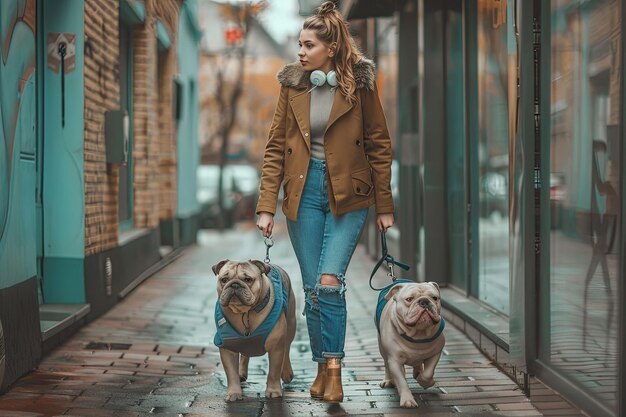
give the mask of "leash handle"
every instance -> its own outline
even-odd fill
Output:
[[[395,282],[397,278],[396,277],[394,271],[394,261],[393,257],[388,254],[387,244],[386,239],[386,231],[382,231],[384,232],[381,232],[381,245],[384,258],[390,271],[387,275],[387,276],[391,277],[393,282]]]
[[[390,271],[387,275],[391,277],[394,283],[397,279],[394,272],[394,265],[399,267],[406,271],[410,270],[410,266],[402,262],[395,260],[388,252],[385,231],[381,231],[381,241],[382,255],[374,267],[370,276],[369,282],[370,288],[375,291],[379,291],[385,288],[376,288],[372,286],[372,280],[374,276],[382,264],[383,262],[387,262]]]
[[[265,237],[264,240],[264,241],[266,248],[266,253],[265,257],[264,262],[269,264],[270,263],[269,252],[270,249],[274,244],[273,240],[271,238],[271,234],[269,237]]]

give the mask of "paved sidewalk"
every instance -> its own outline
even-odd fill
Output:
[[[19,380],[0,400],[0,416],[147,416],[156,414],[171,416],[330,416],[353,415],[388,416],[417,415],[434,417],[453,416],[507,416],[578,415],[575,410],[566,408],[550,390],[537,391],[544,410],[540,413],[511,380],[490,363],[467,338],[450,324],[446,328],[446,347],[435,375],[437,385],[424,391],[411,377],[409,384],[420,406],[416,411],[399,408],[396,389],[382,389],[377,385],[383,376],[383,361],[379,354],[373,318],[377,294],[368,287],[368,279],[373,263],[359,247],[347,274],[349,308],[346,353],[343,374],[345,398],[341,405],[332,405],[310,398],[308,390],[318,368],[311,360],[304,318],[301,314],[303,297],[299,270],[287,237],[284,223],[278,223],[275,232],[275,244],[270,253],[272,261],[284,267],[291,275],[298,303],[298,331],[290,352],[295,374],[294,382],[286,385],[284,399],[268,400],[264,398],[267,357],[251,358],[249,380],[244,385],[244,401],[229,404],[224,401],[226,383],[217,348],[212,343],[214,328],[215,279],[210,266],[222,259],[264,259],[265,249],[261,237],[251,224],[240,225],[236,230],[228,232],[203,231],[199,236],[199,245],[188,249],[179,259],[146,281],[106,315],[84,327],[69,341],[44,358],[37,370]],[[384,273],[380,273],[376,286],[386,283]]]

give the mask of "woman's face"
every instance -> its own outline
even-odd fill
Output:
[[[300,48],[298,55],[301,64],[306,71],[313,71],[319,69],[327,73],[332,67],[332,58],[334,52],[331,46],[321,41],[313,30],[309,29],[303,29],[300,34],[299,41]]]

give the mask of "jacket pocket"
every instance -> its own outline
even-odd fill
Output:
[[[283,201],[287,200],[289,196],[289,182],[291,179],[291,177],[289,176],[284,176],[283,183]]]
[[[354,194],[361,196],[369,196],[373,190],[371,174],[371,170],[369,168],[365,168],[352,173],[352,186]]]

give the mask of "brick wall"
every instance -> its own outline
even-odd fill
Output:
[[[158,143],[158,126],[156,80],[156,22],[154,18],[154,9],[152,1],[147,1],[146,6],[146,20],[143,26],[138,26],[134,32],[134,67],[133,104],[134,118],[133,122],[134,202],[134,222],[136,227],[157,227],[159,218],[159,200],[158,165],[159,154]]]
[[[94,254],[117,245],[118,232],[117,217],[118,166],[107,166],[105,156],[104,129],[104,111],[119,109],[119,44],[111,39],[117,40],[118,26],[118,6],[116,1],[86,0],[85,5],[85,110],[84,125],[85,215],[85,255]]]
[[[136,80],[142,77],[142,82],[136,82],[134,86],[134,98],[135,120],[134,129],[135,139],[134,146],[135,158],[134,183],[135,199],[134,214],[136,227],[156,227],[161,219],[170,219],[174,216],[176,200],[176,146],[171,107],[172,89],[171,82],[173,75],[177,72],[176,63],[176,36],[180,3],[175,0],[147,0],[146,4],[146,24],[135,31],[135,72]],[[172,42],[169,50],[161,54],[157,52],[156,18],[160,18],[169,33]]]
[[[172,105],[172,78],[177,73],[176,38],[179,12],[181,4],[180,0],[145,0],[146,19],[144,24],[135,26],[133,33],[133,115],[132,126],[133,148],[133,219],[135,228],[153,228],[159,226],[159,219],[172,219],[176,211],[176,136]],[[86,256],[118,246],[118,194],[119,166],[106,164],[104,136],[104,115],[107,110],[120,109],[119,66],[119,2],[114,0],[86,0],[85,5],[85,248]],[[157,50],[156,25],[158,17],[168,30],[172,42],[169,50],[159,54]]]
[[[162,22],[169,34],[171,42],[169,50],[158,53],[158,97],[159,133],[159,181],[161,185],[159,192],[160,219],[164,220],[174,218],[176,212],[177,172],[176,133],[172,103],[173,95],[173,78],[178,71],[177,67],[176,34],[180,7],[177,1],[154,1],[155,14]]]

